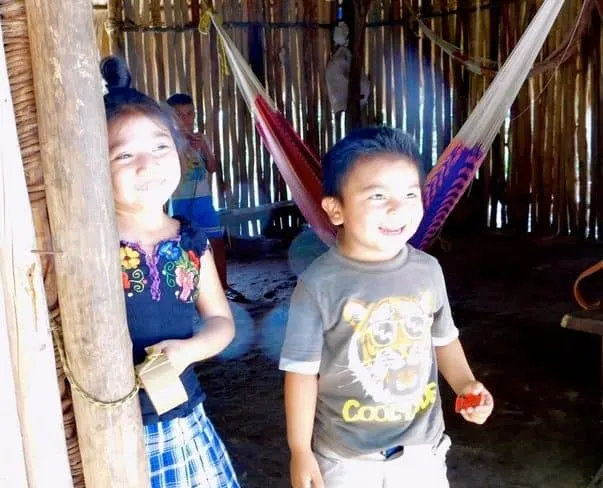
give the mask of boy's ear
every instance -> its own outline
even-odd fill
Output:
[[[321,206],[326,213],[330,220],[333,225],[338,226],[343,224],[343,215],[340,200],[335,197],[329,196],[323,198],[321,202]]]

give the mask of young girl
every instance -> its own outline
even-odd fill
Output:
[[[139,393],[151,484],[152,488],[171,487],[238,488],[239,484],[224,446],[204,411],[203,402],[205,395],[193,370],[194,363],[212,357],[224,349],[232,340],[234,333],[233,319],[219,280],[207,239],[202,231],[189,222],[170,218],[164,212],[164,205],[179,184],[182,160],[186,157],[187,144],[178,131],[174,116],[152,99],[130,87],[131,78],[123,60],[111,56],[101,61],[101,70],[109,91],[104,97],[108,128],[109,155],[119,237],[123,284],[129,329],[133,344],[134,364],[144,361],[147,346],[164,352],[178,373],[188,395],[188,401],[159,416],[144,390]],[[204,318],[205,326],[193,335],[193,321],[198,312]]]

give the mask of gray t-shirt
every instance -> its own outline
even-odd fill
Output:
[[[319,388],[313,438],[345,457],[378,452],[392,446],[436,443],[442,435],[444,427],[434,346],[446,346],[458,337],[458,331],[453,322],[441,267],[435,258],[408,245],[398,256],[387,262],[369,263],[350,260],[333,248],[317,259],[300,277],[292,297],[285,339],[281,354],[280,369],[291,372],[314,375],[319,373]]]

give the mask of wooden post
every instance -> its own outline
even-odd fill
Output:
[[[0,126],[2,130],[2,143],[0,147],[0,200],[2,204],[0,226],[0,408],[6,430],[0,437],[0,486],[15,487],[71,487],[72,483],[63,428],[63,419],[40,260],[32,251],[36,248],[36,237],[21,158],[11,94],[1,25],[0,27]]]
[[[131,343],[126,322],[123,292],[121,286],[117,235],[109,170],[106,125],[102,98],[102,90],[92,25],[92,7],[89,0],[27,0],[26,5],[42,159],[50,222],[54,243],[58,292],[62,315],[62,325],[67,361],[75,381],[89,397],[74,392],[74,409],[86,488],[129,487],[136,488],[149,485],[143,441],[140,409],[136,395],[120,404],[102,407],[100,403],[118,403],[133,391],[135,383]]]
[[[111,54],[123,56],[123,43],[121,27],[122,23],[122,0],[108,0],[107,5],[107,14],[108,14],[105,28],[106,28],[109,38],[109,47]]]

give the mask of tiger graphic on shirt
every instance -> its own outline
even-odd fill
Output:
[[[349,398],[342,407],[342,417],[347,422],[410,422],[417,413],[430,407],[436,401],[437,387],[435,382],[429,382],[432,360],[431,327],[433,323],[434,300],[431,293],[425,293],[419,297],[388,297],[372,303],[348,300],[343,309],[343,320],[354,329],[349,345],[348,354],[348,367],[355,380],[361,384],[365,394],[373,399],[365,404],[359,398]]]

